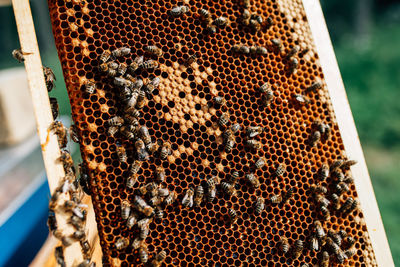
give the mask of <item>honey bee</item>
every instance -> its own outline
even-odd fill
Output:
[[[54,120],[58,117],[59,113],[59,107],[57,99],[55,97],[51,97],[49,98],[51,110],[52,111],[52,115]]]
[[[121,209],[121,218],[124,220],[128,219],[129,215],[130,215],[131,207],[129,202],[125,200],[123,202],[122,200]]]
[[[47,90],[48,92],[52,91],[52,90],[55,86],[55,84],[56,78],[52,69],[48,67],[43,67],[43,71],[45,79]]]
[[[147,151],[151,154],[155,153],[158,149],[159,147],[157,143],[148,143],[150,144],[146,144],[146,147]]]
[[[321,138],[321,133],[318,131],[314,131],[310,137],[309,142],[309,143],[311,147],[315,147],[320,140]]]
[[[137,223],[138,215],[135,213],[134,213],[130,215],[127,219],[126,225],[128,228],[129,229],[130,229]]]
[[[193,55],[190,55],[186,61],[185,64],[186,67],[189,67],[190,66],[197,61],[197,57],[194,53]]]
[[[182,15],[186,13],[190,10],[188,6],[182,5],[184,6],[179,6],[175,7],[168,12],[170,16],[175,17],[181,16]]]
[[[274,98],[274,94],[273,94],[272,90],[267,90],[262,96],[262,102],[265,107],[268,107],[272,102]]]
[[[324,197],[324,196],[320,194],[316,194],[315,197],[316,202],[320,204],[322,206],[327,207],[330,203],[330,201]]]
[[[296,259],[300,257],[298,256],[300,256],[303,249],[303,242],[300,240],[296,240],[294,244],[293,253],[293,258]]]
[[[296,73],[297,71],[297,70],[299,63],[298,59],[293,57],[293,58],[290,59],[289,64],[289,73],[292,74]]]
[[[279,250],[284,254],[288,253],[290,246],[288,241],[286,237],[281,237],[279,243],[278,242],[279,248]]]
[[[326,235],[321,223],[319,220],[315,220],[313,224],[314,226],[314,230],[316,234],[316,236],[318,239],[322,239]]]
[[[300,94],[295,94],[293,97],[293,99],[297,104],[302,105],[309,104],[311,103],[310,99]]]
[[[101,72],[105,73],[110,77],[114,77],[118,74],[117,73],[118,64],[114,62],[107,62],[109,63],[104,63],[100,64],[99,69]]]
[[[67,135],[67,130],[63,124],[59,121],[55,121],[51,123],[49,127],[49,130],[54,132],[55,135],[57,135],[58,141],[60,148],[64,148],[66,147],[68,142]]]
[[[257,150],[261,149],[262,147],[261,143],[259,141],[252,139],[248,139],[247,141],[246,139],[246,144],[250,149]]]
[[[166,159],[167,157],[168,156],[172,154],[171,145],[169,142],[164,142],[161,148],[160,154],[160,158],[162,159]]]
[[[269,92],[270,88],[270,87],[268,83],[265,83],[259,87],[258,90],[259,91],[262,93],[267,93],[268,90]]]
[[[135,142],[135,146],[139,162],[140,161],[148,160],[149,159],[149,155],[147,151],[146,152],[146,147],[144,142],[140,139]]]
[[[254,31],[259,31],[261,28],[261,26],[259,22],[255,19],[250,18],[249,25]]]
[[[157,195],[161,197],[167,197],[169,194],[169,190],[166,188],[159,187],[158,190]]]
[[[157,61],[152,60],[148,60],[146,61],[145,61],[140,64],[139,63],[139,68],[146,69],[154,69],[158,67],[159,65]]]
[[[149,226],[153,219],[148,218],[144,218],[137,222],[138,227],[140,230],[140,238],[143,240],[145,240],[149,233]]]
[[[330,219],[330,213],[327,207],[325,206],[320,206],[319,208],[321,213],[322,213],[324,220],[329,221]]]
[[[321,167],[318,172],[318,177],[321,181],[325,181],[329,175],[329,167],[328,165],[324,163]]]
[[[211,35],[214,35],[216,32],[216,27],[210,24],[211,25],[207,25],[206,30],[207,33]]]
[[[252,126],[254,127],[249,126],[246,130],[248,138],[252,138],[258,135],[263,133],[264,129],[263,127],[257,126]]]
[[[332,239],[328,237],[326,243],[329,250],[334,254],[335,254],[337,260],[341,265],[344,261],[345,259],[345,256],[343,252],[340,248]]]
[[[320,264],[321,267],[329,267],[329,256],[328,252],[324,251],[322,252],[322,256]]]
[[[115,116],[113,117],[108,120],[107,121],[107,125],[112,126],[120,126],[124,123],[124,119],[121,117],[119,116]]]
[[[152,45],[154,46],[146,46],[145,45],[144,50],[158,57],[161,57],[163,53],[162,50],[163,49],[157,48],[159,47]]]
[[[74,165],[73,159],[68,151],[64,149],[65,150],[61,150],[61,155],[59,159],[59,160],[63,165],[64,168],[67,173],[70,172]]]
[[[148,194],[153,197],[157,195],[158,191],[158,186],[155,182],[151,182],[144,185],[139,188],[138,191],[140,195],[144,195]]]
[[[115,243],[115,248],[118,250],[122,250],[126,248],[129,244],[129,240],[123,237],[122,237],[118,239],[117,239]]]
[[[357,199],[356,201],[355,199],[352,203],[352,204],[348,210],[347,209],[346,213],[349,213],[356,209],[357,209],[358,205]]]
[[[126,187],[131,188],[133,188],[136,183],[138,182],[136,174],[132,174],[127,178],[126,183]]]
[[[126,56],[130,54],[131,53],[131,49],[127,47],[121,47],[116,49],[111,52],[111,56],[115,58]]]
[[[221,185],[222,188],[225,193],[231,196],[232,196],[236,195],[236,191],[235,186],[236,185],[225,182],[222,182]]]
[[[117,75],[123,76],[126,72],[128,67],[126,63],[120,63],[117,68],[116,73],[117,71]]]
[[[265,209],[265,201],[262,197],[258,197],[255,204],[255,209],[254,209],[256,214],[258,215],[262,213],[261,212]]]
[[[348,175],[343,179],[343,183],[344,182],[348,184],[350,184],[354,183],[354,178],[352,176]]]
[[[266,159],[264,157],[260,157],[255,163],[255,167],[256,169],[260,169],[264,167],[266,163]]]
[[[142,162],[137,160],[135,160],[131,166],[129,170],[129,175],[136,175],[140,169],[142,164]]]
[[[149,133],[148,128],[145,126],[141,126],[139,129],[139,134],[140,138],[144,141],[145,144],[147,144],[151,143],[151,137]]]
[[[151,81],[146,84],[145,89],[146,92],[151,95],[152,93],[153,95],[154,90],[157,89],[160,83],[160,78],[156,77],[155,78],[151,80]]]
[[[255,54],[262,55],[267,55],[268,51],[265,47],[259,46],[255,46]]]
[[[127,160],[127,154],[125,148],[122,146],[117,146],[117,150],[116,148],[117,152],[118,158],[120,162],[126,162]]]
[[[233,171],[231,175],[230,174],[230,178],[229,182],[233,184],[237,184],[236,183],[239,178],[239,172],[237,171]]]
[[[81,163],[78,167],[80,176],[79,179],[79,183],[82,189],[87,195],[91,195],[91,187],[90,178],[88,174],[88,171],[87,166],[85,163]]]
[[[150,206],[139,196],[135,196],[134,199],[134,205],[135,209],[142,213],[147,217],[148,217],[153,213],[154,209]]]
[[[242,128],[239,123],[234,123],[236,124],[231,125],[230,129],[233,134],[235,134],[241,130]]]
[[[250,48],[248,46],[241,44],[235,44],[237,45],[233,45],[232,50],[235,53],[249,54],[250,52]]]
[[[50,232],[55,232],[53,231],[57,230],[57,221],[55,216],[55,212],[53,210],[49,210],[49,214],[47,220],[47,224],[49,228]]]
[[[137,56],[133,61],[128,67],[128,71],[133,74],[140,66],[144,61],[144,57],[142,56]]]
[[[31,53],[23,52],[20,47],[19,49],[18,49],[14,49],[12,52],[12,56],[20,63],[24,62],[25,60],[24,56],[27,55],[33,54]]]
[[[358,251],[354,248],[351,248],[346,250],[345,249],[344,254],[346,259],[352,258],[357,252]]]
[[[193,205],[194,200],[193,199],[195,193],[193,188],[191,187],[188,189],[187,189],[185,194],[182,200],[182,205],[185,207],[192,207]]]
[[[227,25],[228,23],[228,19],[226,17],[220,16],[222,17],[218,17],[214,22],[215,25],[219,27],[223,27]]]
[[[330,170],[331,172],[341,167],[344,162],[344,160],[340,159],[335,161],[330,165]]]
[[[99,60],[99,61],[103,63],[107,62],[110,59],[111,55],[110,51],[106,50],[100,55]]]
[[[283,196],[282,201],[282,203],[286,203],[289,199],[293,197],[294,190],[293,188],[289,188],[285,193]]]
[[[213,99],[215,103],[219,106],[224,106],[226,105],[226,101],[224,97],[220,96],[215,96],[217,97],[213,97],[215,98]]]
[[[318,89],[322,88],[322,83],[319,81],[315,81],[315,82],[310,85],[310,86],[306,88],[306,92],[308,93],[311,92],[315,93]]]
[[[169,196],[165,198],[164,203],[166,205],[170,205],[176,200],[177,196],[176,192],[172,191],[171,191],[169,195],[167,195]]]
[[[84,227],[85,221],[81,218],[79,218],[79,217],[75,215],[71,215],[68,220],[67,222],[77,229],[82,229]]]
[[[134,140],[136,137],[135,133],[133,132],[135,131],[132,127],[125,125],[119,128],[120,133],[125,137],[130,140]],[[115,127],[116,127],[116,131],[118,131],[118,127],[116,126],[112,126],[108,129]]]
[[[344,161],[342,165],[339,167],[344,168],[348,168],[358,163],[357,162],[356,160],[347,160],[345,161]]]
[[[200,18],[208,24],[210,24],[211,20],[211,16],[208,10],[204,9],[200,9],[199,12]]]
[[[287,54],[286,53],[286,58],[289,59],[296,55],[299,52],[300,48],[298,45],[295,45],[292,49],[291,48]]]
[[[281,40],[277,39],[273,39],[271,40],[272,46],[273,46],[275,51],[281,53],[282,53],[283,49],[282,45]]]
[[[228,214],[230,219],[230,223],[233,224],[237,222],[238,217],[237,213],[234,209],[230,208],[232,209],[229,209]]]
[[[162,166],[158,166],[156,169],[156,178],[159,183],[160,181],[160,183],[165,181],[165,176],[166,176],[164,168]]]
[[[91,262],[90,259],[85,259],[85,260],[81,262],[81,263],[76,266],[78,267],[96,267],[96,266],[95,262]]]
[[[344,193],[349,191],[350,190],[349,186],[345,183],[343,182],[341,182],[335,186],[336,191],[337,195],[340,195]]]
[[[157,196],[152,197],[149,201],[149,205],[155,207],[153,206],[157,206],[161,204],[163,200],[160,196],[157,195]]]
[[[342,237],[338,234],[331,230],[328,231],[328,235],[340,248],[342,241]]]
[[[154,267],[161,267],[162,263],[163,263],[167,256],[167,254],[165,250],[160,251],[156,256],[155,256],[153,261],[151,262],[151,266]]]
[[[75,240],[78,241],[85,240],[86,238],[86,233],[82,230],[77,230],[75,231],[74,231],[71,237]]]
[[[337,169],[331,172],[331,176],[335,181],[339,181],[339,182],[343,181],[345,177],[341,170],[339,169]]]
[[[114,82],[115,85],[120,87],[125,88],[123,87],[131,88],[133,84],[131,81],[121,77],[115,77],[113,82]]]
[[[70,236],[62,236],[60,239],[62,243],[62,244],[64,247],[68,247],[74,243],[76,241]]]
[[[282,163],[280,165],[279,163],[274,173],[275,176],[280,177],[284,175],[286,171],[286,165]]]
[[[348,235],[345,239],[345,241],[348,247],[352,247],[355,243],[355,239],[353,237],[349,236]]]
[[[316,236],[314,235],[312,235],[310,241],[310,250],[318,251],[319,249],[319,242]]]
[[[211,184],[208,184],[207,191],[207,201],[211,202],[215,199],[217,191],[216,192],[216,188],[215,184],[209,185]]]
[[[258,188],[260,185],[260,183],[258,179],[253,173],[250,173],[245,175],[245,179],[255,188]]]
[[[243,0],[243,7],[246,9],[250,7],[250,0]]]
[[[202,186],[200,185],[199,184],[196,188],[195,193],[194,202],[194,206],[200,206],[204,196],[204,190]]]
[[[270,199],[271,203],[276,204],[277,204],[281,203],[283,199],[281,194],[276,194],[270,197]]]
[[[61,267],[65,267],[66,265],[64,257],[63,248],[62,246],[57,246],[54,253],[57,264],[61,266]]]
[[[164,211],[159,207],[157,207],[155,211],[155,218],[161,220],[164,216]]]
[[[344,230],[342,229],[338,231],[338,233],[343,240],[346,236],[347,238],[347,232]]]
[[[147,263],[148,259],[148,254],[147,245],[144,243],[142,243],[139,248],[139,256],[141,263]]]
[[[232,135],[225,138],[224,142],[225,150],[226,152],[230,152],[234,146],[235,144],[235,139]]]
[[[311,189],[312,193],[317,194],[326,194],[327,192],[327,188],[321,185],[317,185],[313,184],[310,189]]]

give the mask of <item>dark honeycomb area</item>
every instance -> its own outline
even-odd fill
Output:
[[[153,180],[156,166],[164,166],[167,176],[162,186],[178,192],[178,201],[166,208],[164,219],[150,223],[150,233],[147,240],[150,262],[156,253],[164,249],[168,255],[163,265],[186,266],[299,266],[304,263],[314,265],[319,263],[322,253],[311,251],[307,243],[312,232],[313,221],[318,218],[323,222],[324,230],[344,230],[355,239],[356,254],[345,262],[345,266],[372,266],[376,264],[362,212],[358,209],[345,216],[332,211],[330,221],[323,221],[310,192],[310,185],[318,183],[317,172],[323,163],[329,164],[346,156],[327,89],[323,88],[314,93],[305,93],[305,89],[317,79],[324,80],[301,1],[282,0],[278,1],[255,0],[250,3],[250,11],[273,19],[273,26],[254,33],[240,23],[242,4],[236,1],[191,0],[183,2],[173,0],[143,1],[114,0],[60,1],[48,1],[53,30],[72,108],[72,117],[79,130],[82,157],[92,172],[92,196],[103,254],[103,265],[124,266],[140,264],[138,252],[130,247],[119,252],[113,245],[118,238],[125,237],[132,241],[137,233],[128,229],[121,217],[121,201],[126,200],[132,201],[134,189]],[[133,163],[134,144],[120,136],[110,137],[104,122],[116,115],[121,115],[122,107],[111,81],[99,73],[99,57],[103,52],[125,46],[131,48],[133,54],[117,60],[130,64],[137,55],[144,55],[147,44],[162,47],[163,55],[156,59],[161,67],[151,71],[140,71],[139,76],[146,80],[158,75],[162,83],[141,111],[140,124],[148,127],[153,141],[170,141],[173,152],[165,161],[154,155],[142,163],[136,188],[130,189],[125,186],[129,166]],[[204,201],[200,207],[185,208],[180,204],[185,190],[203,183],[213,174],[226,181],[233,170],[238,170],[241,178],[236,186],[237,195],[229,197],[220,190],[212,203]],[[244,129],[250,126],[263,126],[265,131],[255,138],[262,143],[262,149],[254,152],[245,147],[246,135],[243,129],[236,137],[236,146],[228,153],[224,151],[222,131],[216,122],[223,111],[230,114],[230,124],[239,123]],[[197,15],[200,8],[206,8],[214,18],[225,16],[231,22],[211,36],[205,33],[205,26]],[[332,127],[332,136],[313,147],[308,145],[314,120],[321,120]],[[282,236],[288,238],[291,247],[298,238],[307,244],[297,260],[278,251],[278,242]],[[296,45],[311,49],[306,54],[298,56],[299,64],[296,74],[288,74],[288,62],[283,55]],[[232,46],[239,43],[264,46],[269,50],[267,56],[232,54]],[[271,85],[275,98],[269,107],[263,107],[258,87],[267,82]],[[267,200],[272,196],[288,190],[294,188],[294,196],[286,204],[274,205]],[[180,17],[171,18],[167,11],[178,5],[187,5],[191,10]],[[254,189],[244,182],[244,175],[253,171],[261,183],[260,188]],[[128,162],[120,163],[116,152],[117,144],[123,144],[128,152]],[[295,105],[293,101],[293,94],[306,94],[312,103],[303,106]],[[259,215],[254,214],[254,204],[259,195],[266,200],[266,209]],[[97,88],[91,96],[84,93],[84,84],[87,80],[95,81]],[[283,54],[273,51],[270,41],[275,38],[281,39],[284,50]],[[353,183],[348,191],[339,198],[342,204],[349,196],[358,199]],[[226,107],[218,107],[211,103],[214,96],[223,96],[227,102]],[[228,211],[232,208],[238,212],[238,220],[233,225],[228,224]],[[273,176],[276,166],[282,163],[286,165],[286,173],[281,177]],[[265,157],[268,163],[262,169],[254,170],[254,162],[260,157]],[[194,53],[198,61],[190,66],[183,64]],[[328,178],[323,184],[332,190],[332,179]],[[337,266],[332,255],[331,266]]]

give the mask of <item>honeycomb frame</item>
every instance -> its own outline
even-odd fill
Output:
[[[130,46],[136,55],[144,55],[144,45],[157,45],[163,49],[164,55],[158,59],[161,68],[139,74],[146,79],[155,75],[161,78],[161,85],[144,108],[140,124],[148,127],[153,140],[168,140],[172,143],[173,153],[166,162],[152,156],[148,162],[144,162],[139,173],[139,186],[151,181],[156,165],[166,167],[167,179],[163,185],[179,194],[178,202],[166,209],[166,214],[161,223],[154,222],[150,225],[151,233],[146,240],[151,258],[157,252],[164,248],[168,253],[166,265],[261,265],[285,266],[319,262],[319,254],[306,249],[296,261],[277,252],[277,245],[280,236],[287,236],[292,245],[297,238],[306,241],[309,237],[313,219],[319,217],[309,193],[310,185],[316,183],[316,173],[322,163],[332,163],[336,158],[345,157],[344,148],[326,87],[309,96],[312,102],[308,107],[293,105],[292,94],[301,94],[317,78],[324,79],[301,1],[258,1],[251,6],[251,12],[273,17],[274,24],[267,30],[254,33],[247,31],[239,22],[241,7],[238,2],[190,1],[186,2],[166,1],[140,3],[129,1],[94,1],[76,2],[48,1],[56,43],[71,103],[73,119],[80,132],[82,158],[96,174],[92,178],[92,196],[105,265],[118,265],[139,264],[137,252],[129,248],[121,252],[115,250],[113,244],[121,235],[133,239],[134,234],[127,230],[120,217],[121,200],[132,199],[133,190],[125,188],[127,169],[134,159],[130,156],[127,164],[118,162],[116,151],[116,138],[107,136],[104,122],[120,112],[120,106],[109,81],[97,73],[98,58],[102,51],[124,46]],[[219,193],[214,203],[204,203],[198,208],[187,209],[178,204],[187,187],[200,184],[211,175],[217,175],[223,180],[227,180],[232,170],[238,170],[241,176],[250,171],[255,160],[261,156],[267,157],[267,167],[255,172],[262,185],[256,190],[240,182],[237,196],[231,197]],[[257,138],[265,145],[255,154],[244,147],[245,133],[236,136],[236,145],[230,153],[223,152],[222,130],[216,125],[221,110],[209,104],[216,95],[225,97],[231,121],[240,123],[242,127],[261,125],[268,129]],[[376,262],[361,209],[343,218],[332,213],[332,221],[323,223],[326,229],[345,230],[356,238],[357,254],[345,263],[349,266],[374,266]],[[281,39],[286,52],[295,45],[311,50],[299,60],[299,67],[296,74],[288,75],[284,57],[272,51],[270,41],[273,37]],[[203,25],[197,16],[199,8],[207,8],[214,18],[223,15],[229,18],[230,24],[212,36],[205,35]],[[257,195],[267,199],[291,187],[295,188],[295,196],[284,205],[278,206],[267,204],[261,215],[256,216],[252,209]],[[328,123],[332,126],[332,138],[312,148],[307,145],[312,123],[316,118]],[[266,46],[270,50],[267,56],[235,55],[230,48],[237,43]],[[261,107],[257,88],[266,82],[274,86],[275,101],[267,108]],[[181,17],[170,18],[167,11],[180,4],[187,4],[191,10]],[[98,89],[90,97],[84,94],[83,85],[86,79],[94,79]],[[239,220],[232,226],[226,223],[227,213],[232,206],[239,212]],[[272,178],[277,163],[286,163],[287,169],[281,180]],[[189,68],[183,64],[192,53],[200,58]],[[350,196],[357,199],[356,188],[352,184],[349,192],[344,194],[342,201]],[[133,56],[122,59],[128,64]],[[124,139],[125,147],[134,146]],[[331,183],[329,177],[323,185]]]

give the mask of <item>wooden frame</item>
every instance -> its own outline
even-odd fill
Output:
[[[394,264],[378,207],[359,139],[341,76],[322,11],[319,1],[315,0],[302,0],[319,58],[332,103],[343,142],[346,152],[349,158],[358,160],[358,164],[354,165],[351,170],[355,178],[355,184],[360,203],[365,219],[368,231],[372,244],[376,259],[378,265],[386,267],[394,266]]]

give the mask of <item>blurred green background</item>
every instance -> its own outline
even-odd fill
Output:
[[[400,265],[400,206],[400,181],[399,177],[400,169],[400,1],[390,0],[329,0],[322,0],[322,5],[354,117],[365,155],[392,252],[395,263]],[[57,87],[51,94],[57,97],[60,103],[60,113],[65,114],[71,113],[51,30],[46,1],[42,0],[31,1],[43,64],[52,68],[58,78]],[[11,7],[0,7],[0,32],[3,40],[0,44],[0,68],[6,68],[20,66],[11,56],[11,51],[15,48],[19,47],[17,34]]]

